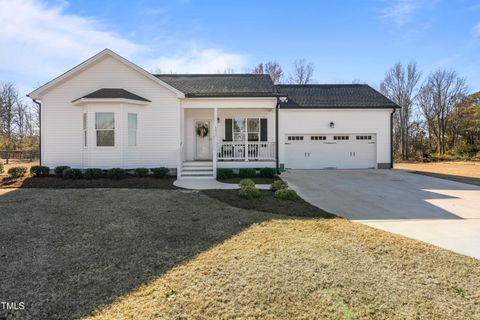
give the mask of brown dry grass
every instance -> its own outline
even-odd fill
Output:
[[[199,255],[98,311],[92,319],[308,319],[480,319],[480,261],[412,240],[341,219],[311,219],[307,220],[274,220],[256,224],[221,244]]]
[[[455,181],[473,184],[480,185],[480,162],[438,162],[434,163],[395,163],[393,168],[398,169],[412,171],[423,174]]]
[[[30,161],[11,159],[9,160],[9,164],[7,164],[6,165],[5,160],[1,159],[0,160],[4,165],[4,173],[0,173],[0,176],[7,176],[8,174],[7,175],[8,170],[12,167],[20,166],[24,166],[27,167],[27,172],[29,172],[31,166],[38,165],[39,165],[39,162],[38,161],[28,162]]]

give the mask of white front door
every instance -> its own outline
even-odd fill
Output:
[[[211,136],[211,132],[210,121],[201,120],[197,120],[195,123],[195,132],[194,130],[195,136],[196,145],[195,152],[195,160],[212,160]]]

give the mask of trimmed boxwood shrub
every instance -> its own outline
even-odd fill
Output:
[[[22,177],[26,174],[27,170],[27,167],[21,166],[16,166],[18,167],[13,167],[8,170],[9,177],[10,176],[14,178]]]
[[[262,177],[269,178],[274,178],[276,174],[276,169],[274,168],[265,167],[265,168],[260,169],[260,174]]]
[[[239,191],[239,196],[245,199],[248,199],[257,198],[261,196],[261,191],[255,187],[253,186],[244,186],[246,187],[241,187]]]
[[[136,168],[134,171],[134,175],[138,177],[145,177],[149,175],[149,169],[147,168]]]
[[[107,171],[107,177],[111,179],[115,179],[117,180],[122,179],[126,177],[126,172],[124,169],[120,168],[112,168]]]
[[[281,190],[277,190],[274,194],[274,197],[278,199],[285,200],[295,200],[299,198],[296,192],[297,191],[295,191],[291,189],[279,189]]]
[[[57,177],[63,177],[63,171],[66,169],[70,169],[70,167],[68,166],[58,166],[54,168],[54,172]]]
[[[83,176],[82,170],[80,169],[70,168],[63,170],[62,177],[65,179],[73,179],[71,180],[81,179]]]
[[[245,187],[255,187],[255,182],[253,180],[249,179],[242,179],[239,183],[240,188]]]
[[[154,177],[157,178],[163,178],[167,177],[168,173],[169,173],[169,169],[165,167],[160,167],[158,168],[154,168],[150,169],[153,174]]]
[[[30,174],[31,174],[36,177],[44,177],[49,175],[50,173],[50,168],[47,166],[32,166],[30,169]]]
[[[222,180],[233,178],[235,175],[233,169],[221,168],[219,169],[217,169],[217,179]]]
[[[288,183],[286,181],[282,180],[276,180],[271,184],[270,189],[271,191],[275,192],[279,190],[286,189],[288,188]]]
[[[239,169],[239,177],[244,178],[251,178],[256,176],[256,170],[253,168],[243,168]]]
[[[0,174],[4,172],[4,166],[2,162],[0,162]]]
[[[84,177],[87,179],[99,179],[104,177],[105,175],[104,171],[102,169],[98,168],[87,168],[84,173]]]

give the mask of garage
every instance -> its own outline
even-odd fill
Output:
[[[327,169],[331,168],[340,169],[355,169],[376,168],[377,161],[376,156],[377,152],[376,139],[376,134],[372,133],[344,134],[320,134],[287,134],[284,139],[285,143],[285,167],[292,169]]]

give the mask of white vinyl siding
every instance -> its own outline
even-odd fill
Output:
[[[137,114],[135,113],[128,113],[128,146],[136,146],[137,144]]]

